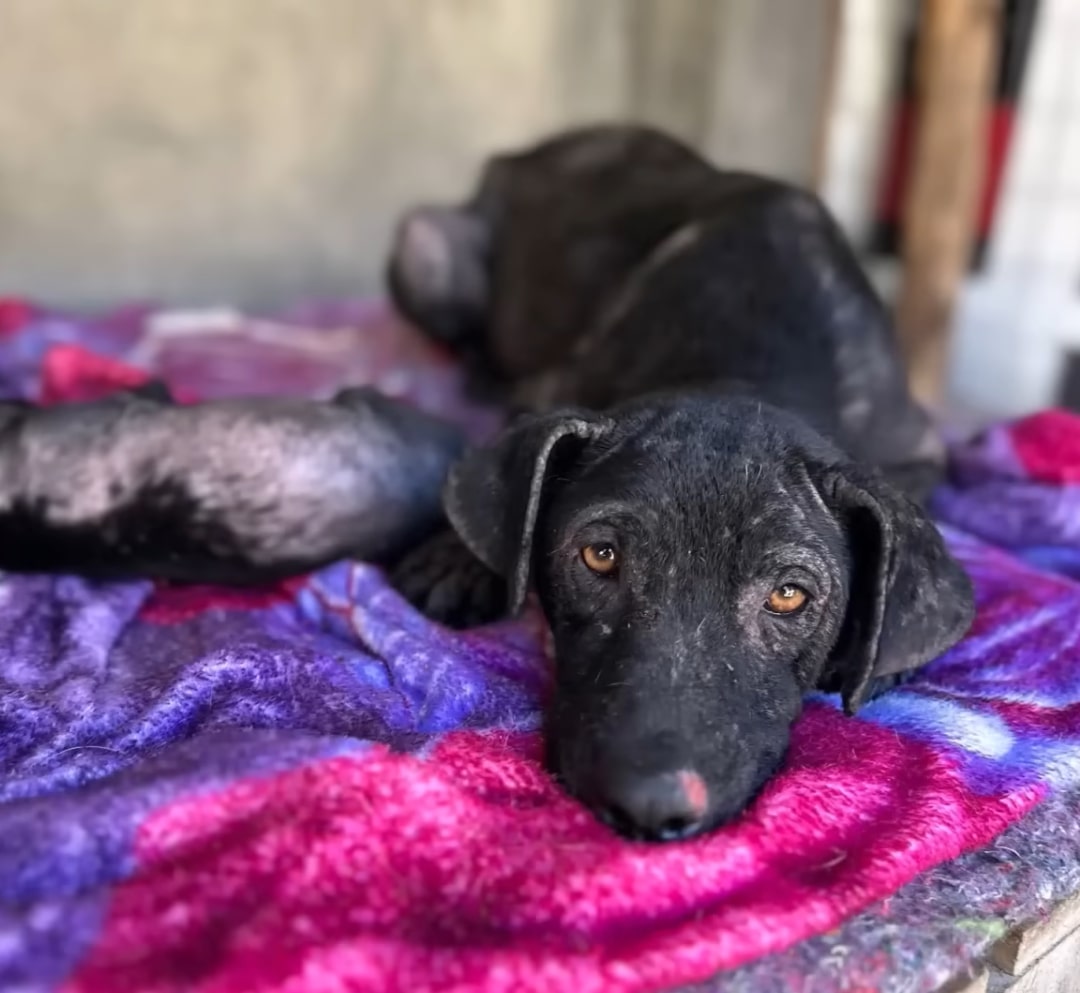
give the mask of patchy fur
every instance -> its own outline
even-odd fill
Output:
[[[438,523],[436,494],[450,462],[462,449],[455,429],[367,388],[343,391],[331,402],[261,398],[226,400],[187,406],[172,404],[159,386],[115,395],[97,402],[38,409],[25,405],[5,405],[0,437],[0,569],[15,571],[67,571],[100,576],[143,576],[189,582],[253,584],[303,572],[345,556],[383,559]]]

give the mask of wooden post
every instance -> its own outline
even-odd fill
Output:
[[[915,128],[911,167],[902,216],[902,273],[896,313],[901,343],[909,365],[912,388],[917,397],[932,408],[940,406],[944,385],[950,329],[955,301],[970,262],[982,179],[1000,20],[997,0],[923,0],[915,65]]]

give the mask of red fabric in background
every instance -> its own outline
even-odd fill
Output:
[[[1080,484],[1080,416],[1066,410],[1054,409],[1018,421],[1012,427],[1012,438],[1014,449],[1031,479],[1050,484]]]

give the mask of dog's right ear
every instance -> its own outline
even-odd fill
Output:
[[[445,486],[443,504],[451,524],[469,550],[489,568],[508,582],[510,613],[518,613],[524,602],[530,582],[533,540],[545,484],[555,465],[610,430],[612,422],[589,411],[562,411],[540,416],[528,416],[515,422],[491,445],[470,451],[451,469]]]
[[[419,207],[409,212],[398,226],[391,252],[387,278],[392,297],[401,312],[434,336],[449,341],[459,338],[481,322],[486,314],[490,292],[488,270],[490,231],[485,220],[468,210],[438,207]]]
[[[847,534],[852,557],[853,574],[844,628],[833,651],[823,688],[840,691],[846,713],[855,714],[875,681],[890,681],[929,662],[956,643],[968,630],[975,612],[973,584],[961,565],[952,557],[941,534],[925,511],[878,475],[851,465],[828,472],[822,487],[822,496],[834,509]]]

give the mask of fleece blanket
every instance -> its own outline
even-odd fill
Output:
[[[704,838],[659,847],[620,841],[553,785],[540,766],[539,715],[552,668],[538,615],[459,634],[429,623],[400,600],[373,566],[347,561],[276,588],[243,592],[34,576],[0,576],[0,990],[85,990],[646,991],[710,980],[712,990],[738,983],[737,967],[847,925],[929,869],[985,846],[1042,804],[1065,804],[1080,787],[1080,507],[1080,419],[1053,412],[990,431],[960,451],[937,508],[949,543],[975,579],[980,612],[968,638],[910,682],[847,719],[829,696],[809,699],[784,768],[740,820]],[[49,402],[94,396],[154,373],[189,397],[276,391],[324,395],[349,382],[370,382],[459,420],[480,438],[497,418],[462,401],[456,369],[376,305],[306,310],[271,322],[228,314],[161,314],[139,309],[79,322],[8,300],[0,305],[0,390]]]

